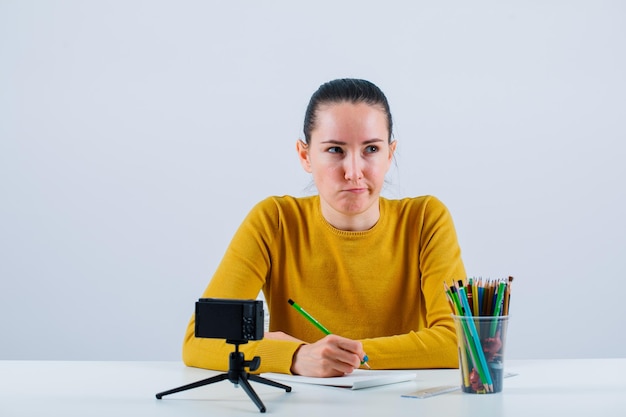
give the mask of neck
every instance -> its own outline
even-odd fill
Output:
[[[335,210],[322,200],[321,203],[321,211],[324,218],[327,222],[337,229],[344,231],[365,231],[371,229],[378,221],[380,217],[380,213],[379,204],[374,204],[363,212],[357,213],[346,213]]]

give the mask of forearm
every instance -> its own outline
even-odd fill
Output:
[[[235,347],[220,339],[196,338],[194,334],[195,323],[193,317],[189,324],[183,345],[183,362],[189,366],[222,371],[227,371],[229,366],[229,354],[234,351]],[[240,350],[244,355],[246,360],[251,360],[256,356],[261,357],[261,365],[254,373],[271,372],[290,373],[293,356],[301,343],[292,341],[263,339],[259,341],[253,341],[240,345]]]

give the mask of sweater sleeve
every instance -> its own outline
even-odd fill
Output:
[[[445,297],[443,283],[465,278],[465,270],[461,257],[461,253],[452,219],[446,207],[436,198],[430,197],[420,219],[422,226],[417,237],[420,244],[417,258],[419,263],[421,298],[418,303],[420,310],[415,312],[423,321],[420,328],[406,334],[362,340],[363,346],[370,359],[370,364],[373,368],[384,369],[423,368],[451,368],[458,367],[458,358],[455,329],[449,305]]]
[[[255,299],[263,286],[272,266],[272,249],[277,228],[279,227],[278,211],[274,202],[267,198],[252,209],[235,234],[202,297],[241,299]],[[195,338],[195,315],[191,316],[183,342],[183,362],[189,366],[226,371],[228,369],[230,352],[234,351],[234,346],[227,344],[223,339]],[[296,342],[261,339],[241,345],[240,349],[248,361],[255,356],[262,356],[261,367],[255,372],[274,372],[289,373],[293,355],[300,345]]]

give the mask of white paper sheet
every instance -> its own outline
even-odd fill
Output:
[[[411,371],[392,370],[388,371],[382,370],[371,370],[357,369],[350,374],[339,377],[321,378],[273,373],[267,373],[261,374],[262,377],[278,381],[285,384],[294,383],[300,383],[348,388],[354,390],[409,381],[416,378],[416,373]]]

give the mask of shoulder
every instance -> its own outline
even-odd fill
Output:
[[[249,217],[260,217],[273,220],[275,222],[280,223],[286,219],[301,218],[307,217],[314,211],[317,206],[318,196],[304,197],[295,197],[287,195],[281,196],[271,196],[262,200],[255,205],[250,212]]]
[[[391,212],[406,212],[415,213],[419,212],[424,213],[438,213],[447,212],[448,210],[445,204],[438,198],[432,195],[423,195],[425,196],[410,197],[399,199],[391,199],[381,198],[382,204],[386,206]]]
[[[281,196],[270,196],[258,202],[254,208],[254,210],[267,211],[294,211],[307,210],[315,205],[318,196],[304,197],[297,197],[286,195]]]
[[[403,225],[410,228],[421,228],[431,226],[441,226],[452,222],[452,217],[446,205],[438,198],[432,195],[425,195],[423,196],[402,198],[402,199],[387,200],[383,199],[381,205],[381,213],[384,213],[385,221],[395,225],[392,227],[401,227],[398,225]]]
[[[390,204],[396,207],[389,210],[388,220],[396,230],[411,230],[415,231],[423,247],[430,244],[441,245],[456,245],[456,232],[453,219],[446,205],[437,197],[429,195],[419,197],[405,198],[398,200],[389,200]]]

